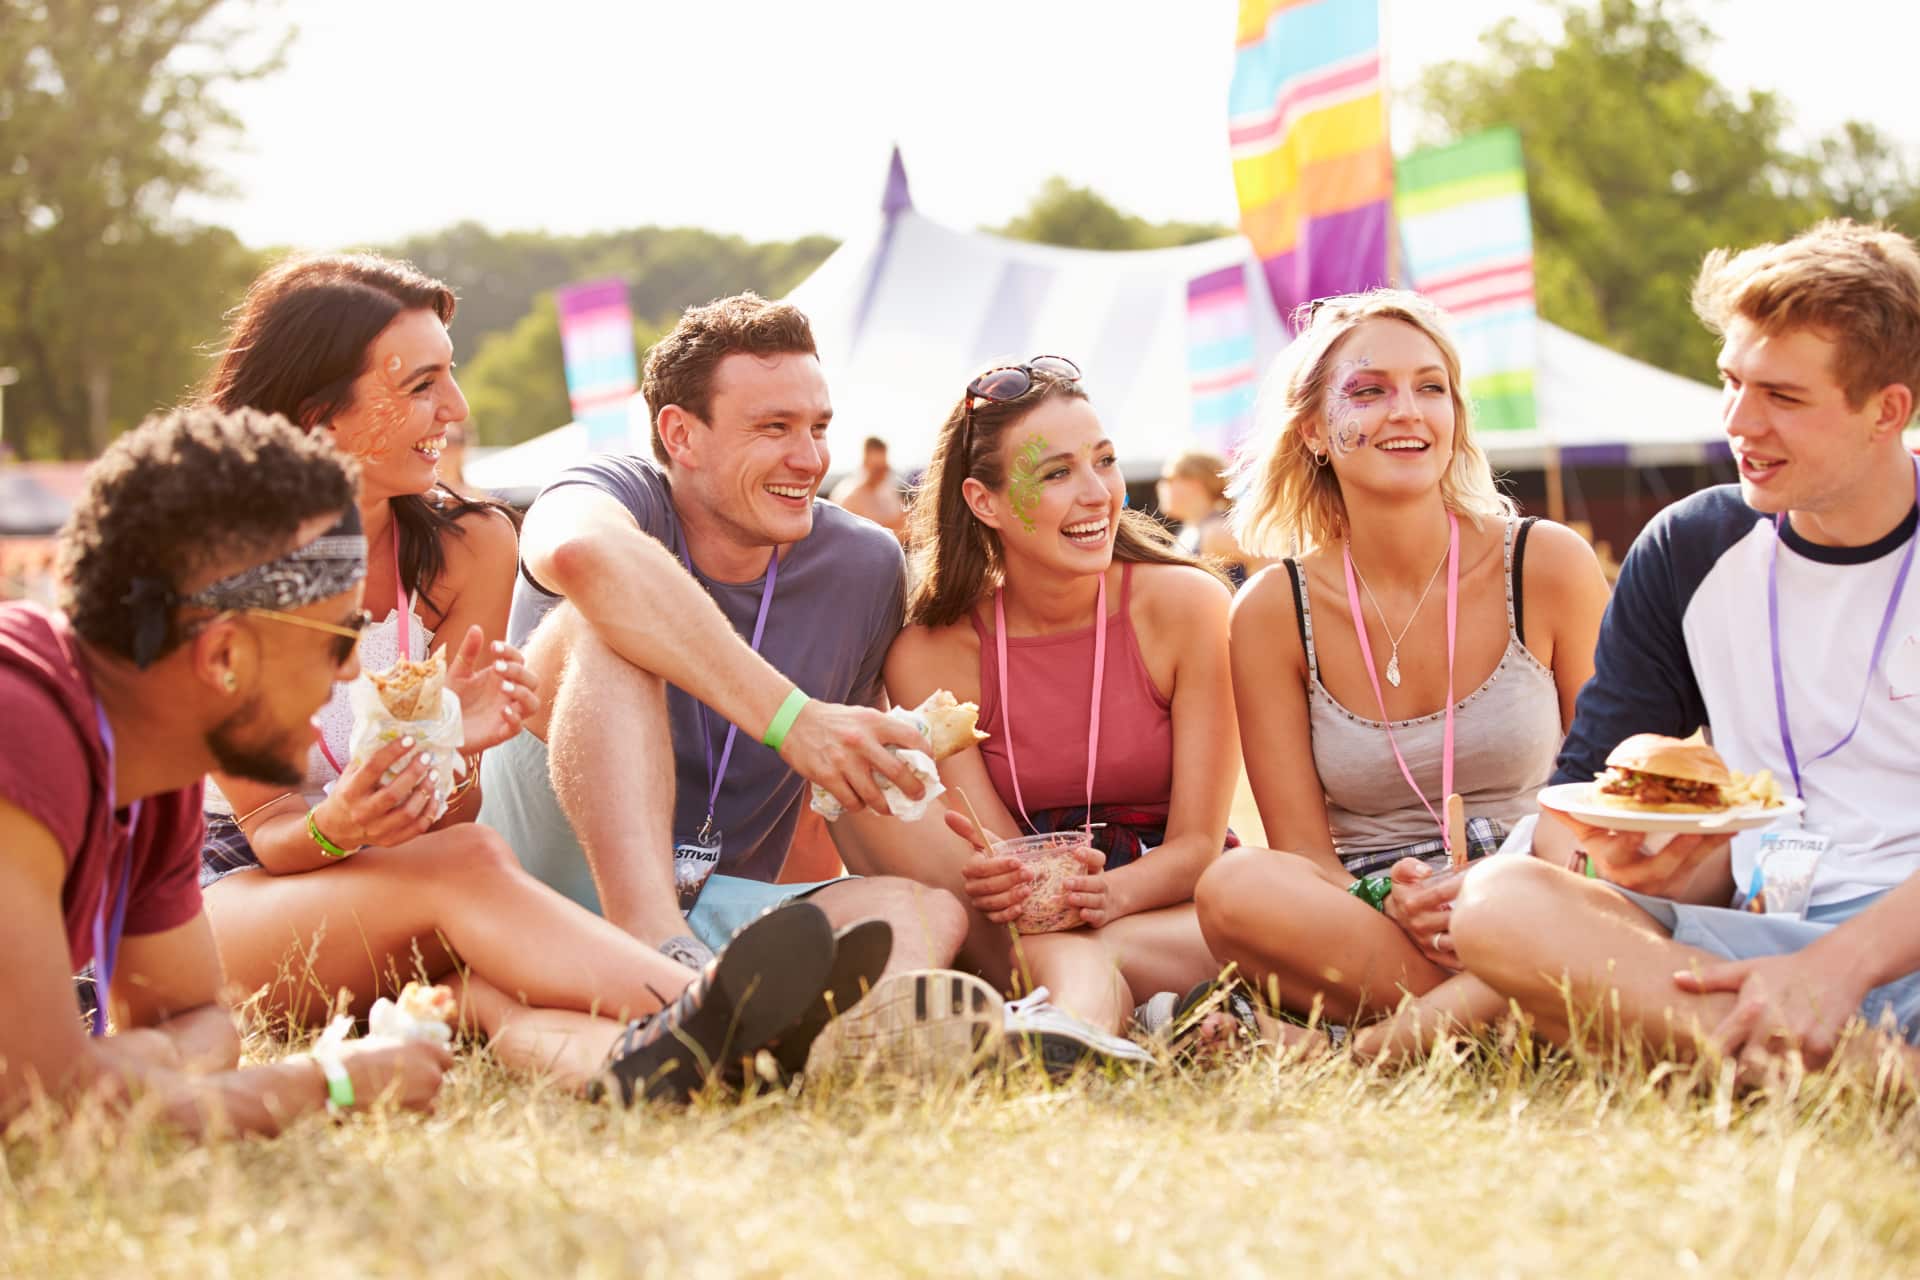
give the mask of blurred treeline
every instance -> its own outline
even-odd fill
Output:
[[[151,410],[184,398],[204,374],[225,314],[260,268],[286,250],[242,245],[228,230],[185,222],[170,211],[178,195],[222,189],[205,156],[241,129],[220,98],[227,86],[277,70],[287,9],[258,12],[250,0],[0,0],[0,366],[18,367],[19,383],[5,390],[5,444],[24,456],[88,457]],[[1539,304],[1547,319],[1689,377],[1711,378],[1713,344],[1688,311],[1687,284],[1706,249],[1782,237],[1829,213],[1880,219],[1920,233],[1920,178],[1905,147],[1866,122],[1814,140],[1795,135],[1787,105],[1773,93],[1735,94],[1705,69],[1713,33],[1693,9],[1674,0],[1564,0],[1543,32],[1508,21],[1488,33],[1475,60],[1431,68],[1413,90],[1423,136],[1399,140],[1403,148],[1511,122],[1525,137],[1535,229]],[[776,298],[803,279],[835,246],[827,236],[764,244],[694,229],[650,227],[571,237],[461,225],[394,245],[361,246],[404,256],[453,285],[462,300],[453,331],[475,432],[486,445],[531,438],[568,418],[552,289],[567,282],[616,274],[629,282],[641,354],[682,307],[749,287]],[[1089,191],[1055,178],[1000,233],[1098,250],[1148,248],[1223,235],[1226,227],[1141,221]]]

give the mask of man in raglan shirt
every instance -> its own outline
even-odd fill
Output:
[[[1920,1028],[1920,778],[1920,584],[1913,570],[1920,473],[1901,440],[1920,395],[1920,253],[1899,233],[1835,220],[1783,244],[1709,255],[1694,288],[1694,309],[1722,339],[1723,421],[1739,469],[1739,485],[1708,489],[1665,509],[1634,543],[1604,621],[1592,680],[1582,692],[1554,781],[1591,781],[1618,742],[1640,732],[1685,736],[1703,726],[1732,770],[1767,770],[1806,801],[1799,834],[1823,846],[1805,919],[1740,911],[1764,835],[1653,837],[1583,827],[1543,812],[1532,858],[1491,859],[1469,877],[1455,905],[1452,939],[1466,967],[1553,1028],[1586,1011],[1620,1010],[1600,1034],[1636,1035],[1686,1055],[1706,1041],[1758,1068],[1768,1053],[1794,1047],[1820,1065],[1855,1015],[1909,1043]],[[1874,1052],[1886,1042],[1871,1034],[1851,1043]]]
[[[24,603],[0,604],[0,999],[0,1122],[41,1095],[69,1105],[84,1096],[148,1098],[167,1122],[194,1135],[225,1130],[268,1133],[330,1102],[370,1102],[389,1092],[404,1106],[429,1106],[451,1059],[442,1046],[348,1044],[326,1069],[305,1055],[238,1071],[239,1037],[219,994],[220,966],[199,894],[202,775],[215,768],[272,783],[299,778],[317,712],[336,678],[353,676],[367,544],[358,527],[351,467],[322,442],[277,418],[194,410],[151,421],[118,440],[95,465],[61,542],[62,612]],[[91,963],[112,1022],[97,1011],[89,1038],[76,1008],[73,974]]]

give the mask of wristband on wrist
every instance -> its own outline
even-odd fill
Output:
[[[307,832],[326,857],[338,860],[351,856],[355,851],[343,848],[327,838],[318,827],[314,809],[310,809],[307,815]]]
[[[351,1077],[336,1052],[327,1051],[317,1044],[312,1054],[312,1059],[321,1070],[325,1079],[328,1093],[327,1108],[329,1114],[337,1114],[353,1106],[356,1099]]]
[[[781,705],[762,739],[764,745],[776,751],[780,751],[786,737],[804,706],[812,699],[796,686],[787,696]]]

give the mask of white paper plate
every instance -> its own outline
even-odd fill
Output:
[[[1765,828],[1801,812],[1805,806],[1799,798],[1785,797],[1781,805],[1772,807],[1748,806],[1714,814],[1644,812],[1621,809],[1594,803],[1594,784],[1577,782],[1549,786],[1538,795],[1539,804],[1591,826],[1617,831],[1675,834],[1724,834]]]

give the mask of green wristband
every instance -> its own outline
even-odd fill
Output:
[[[322,833],[317,824],[314,811],[310,808],[307,818],[307,830],[310,837],[316,844],[324,855],[333,859],[342,859],[350,856],[355,851],[342,848],[331,841]]]
[[[809,696],[796,686],[786,697],[762,739],[764,745],[776,751],[780,750],[788,734],[801,711],[810,700]]]

